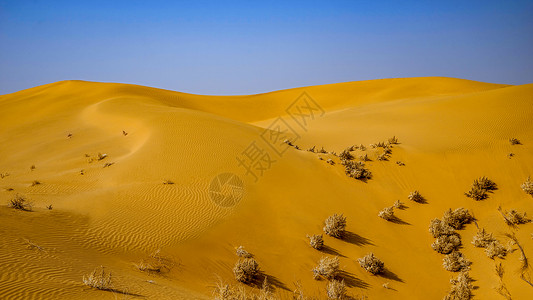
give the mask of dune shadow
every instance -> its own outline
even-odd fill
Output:
[[[266,278],[269,285],[275,288],[278,288],[283,289],[288,291],[292,291],[282,282],[277,278],[275,276],[269,275],[261,271],[254,279],[250,284],[250,285],[260,289],[263,285],[263,283],[265,279]]]
[[[369,287],[369,284],[362,280],[356,277],[350,273],[345,271],[340,271],[338,276],[337,277],[338,280],[343,280],[347,287],[354,287],[366,289]]]
[[[408,205],[402,204],[398,207],[396,208],[400,210],[404,210],[410,207],[406,206]]]
[[[395,273],[391,271],[386,268],[385,269],[381,274],[380,272],[379,276],[380,276],[387,279],[396,281],[401,282],[403,283],[404,281],[400,278]]]
[[[396,216],[392,216],[394,217],[390,220],[389,221],[396,224],[405,225],[412,225],[409,223],[404,221]]]
[[[334,255],[332,256],[337,256],[341,257],[346,258],[346,256],[342,254],[335,249],[326,245],[324,245],[319,251],[325,254]]]
[[[341,238],[342,240],[352,244],[360,246],[363,245],[374,245],[370,240],[357,234],[350,231],[345,231],[343,237]]]

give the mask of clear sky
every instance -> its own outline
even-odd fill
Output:
[[[473,1],[469,0],[427,1],[251,1],[113,1],[53,1],[0,0],[0,95],[40,85],[66,79],[131,83],[199,94],[249,94],[302,86],[382,78],[428,76],[448,76],[497,83],[518,84],[533,83],[533,1]]]

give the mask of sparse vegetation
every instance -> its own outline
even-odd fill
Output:
[[[451,288],[447,295],[444,298],[444,300],[466,300],[471,299],[472,295],[472,291],[473,287],[471,283],[473,280],[467,272],[463,272],[458,275],[456,279],[450,279]]]
[[[432,219],[430,222],[429,231],[435,239],[436,238],[445,235],[454,235],[456,234],[454,228],[453,228],[446,223],[442,221],[439,219]]]
[[[464,224],[467,224],[473,221],[474,219],[467,209],[462,208],[458,208],[453,211],[449,209],[445,212],[443,216],[442,221],[455,229],[459,230],[463,228]]]
[[[31,171],[34,171],[36,168],[35,164],[34,166],[33,164],[30,168]]]
[[[105,163],[103,166],[103,168],[109,167],[113,165],[114,163],[115,162],[111,162],[109,163]]]
[[[425,202],[425,198],[424,198],[417,189],[409,194],[408,199],[409,199],[416,202],[421,203]]]
[[[382,210],[378,213],[378,216],[388,221],[394,219],[394,207],[390,206],[392,207],[387,207]]]
[[[494,259],[494,257],[503,258],[504,258],[507,253],[506,249],[505,248],[499,241],[495,240],[489,242],[487,246],[485,248],[485,252],[488,257],[492,259]]]
[[[31,211],[32,209],[32,203],[27,200],[25,196],[17,194],[16,194],[13,199],[11,199],[8,206],[14,209],[25,211]]]
[[[530,177],[528,177],[525,182],[521,185],[522,190],[528,194],[528,195],[533,196],[533,181],[531,181]]]
[[[236,280],[243,283],[248,283],[252,282],[255,277],[259,274],[259,266],[257,262],[254,258],[242,258],[237,261],[233,269],[233,272]]]
[[[361,267],[367,271],[368,272],[375,275],[383,272],[384,270],[384,263],[376,257],[375,257],[373,253],[370,253],[363,257],[364,258],[359,258],[358,261]]]
[[[235,248],[236,250],[236,255],[243,258],[249,258],[253,257],[253,254],[249,253],[247,250],[246,251],[242,245],[240,246]]]
[[[103,266],[100,267],[95,269],[94,268],[93,272],[86,276],[83,276],[83,283],[88,286],[101,290],[107,290],[111,289],[111,285],[112,277],[111,273],[106,273],[105,270]]]
[[[401,209],[405,207],[404,203],[399,200],[396,200],[393,205],[394,208]]]
[[[472,244],[476,247],[485,248],[492,242],[496,240],[494,238],[492,233],[487,233],[483,228],[478,230],[476,234],[473,238]]]
[[[363,180],[370,179],[372,176],[371,172],[367,169],[365,168],[365,164],[362,162],[356,162],[349,160],[341,160],[341,164],[345,167],[345,172],[348,176],[356,179]]]
[[[135,266],[141,271],[156,273],[167,272],[171,270],[174,265],[172,258],[162,256],[159,249],[150,254],[149,259],[143,259],[140,263]]]
[[[315,279],[319,279],[321,276],[327,278],[325,279],[331,280],[335,278],[339,274],[340,270],[340,264],[338,256],[333,257],[329,257],[323,256],[320,260],[317,265],[312,271]]]
[[[347,150],[345,150],[340,153],[339,158],[342,160],[353,160],[354,158],[354,156]]]
[[[313,248],[318,250],[322,249],[324,245],[323,237],[320,233],[320,235],[316,234],[317,235],[307,235],[307,237],[309,240],[309,245]]]
[[[35,249],[40,251],[44,251],[44,249],[40,246],[33,242],[28,239],[24,239],[24,244],[26,244],[27,248],[28,249],[32,250]]]
[[[461,244],[461,240],[459,236],[460,235],[440,235],[431,246],[433,249],[439,253],[444,254],[448,254],[452,252],[457,250]]]
[[[97,157],[98,161],[105,159],[108,155],[104,153],[105,154],[99,153],[98,152]]]
[[[329,282],[328,282],[326,290],[327,290],[327,295],[328,299],[334,299],[341,300],[346,299],[346,287],[343,279],[341,281],[333,279]]]
[[[510,138],[509,141],[510,144],[513,145],[520,145],[521,143],[519,139],[515,138]]]
[[[165,185],[172,185],[175,183],[173,181],[169,180],[164,180],[163,183]]]
[[[393,137],[388,139],[388,143],[391,144],[397,144],[399,143],[398,139],[394,136]]]
[[[378,154],[376,158],[379,161],[388,161],[388,155],[385,153],[380,153],[382,154]]]
[[[335,162],[331,159],[327,159],[326,162],[331,165],[335,165]]]
[[[405,163],[401,161],[396,161],[396,164],[399,166],[405,166]]]
[[[367,153],[363,154],[365,155],[361,155],[360,154],[359,159],[364,162],[369,161],[370,161],[370,159]]]
[[[9,173],[0,173],[0,178],[2,179],[10,175]]]
[[[481,200],[488,198],[488,192],[493,192],[491,191],[497,190],[497,185],[492,181],[486,177],[485,176],[474,180],[474,182],[471,187],[471,189],[467,192],[464,194],[468,197],[478,201]]]
[[[52,204],[49,205],[45,207],[49,210],[52,210],[53,209]]]
[[[42,184],[41,183],[40,181],[36,180],[35,180],[29,185],[32,187],[38,185]]]
[[[513,209],[512,209],[506,212],[507,219],[506,217],[506,220],[508,220],[513,224],[517,225],[521,224],[525,224],[531,222],[531,219],[528,218],[526,213],[521,213]]]
[[[332,216],[328,217],[325,221],[325,225],[323,228],[324,232],[328,235],[337,238],[342,238],[345,232],[346,224],[346,217],[343,216],[343,214],[337,215],[339,214],[333,214]]]
[[[468,271],[470,268],[471,262],[465,258],[463,254],[459,251],[455,251],[450,254],[446,255],[444,259],[443,260],[443,267],[448,271],[454,272],[463,271]]]

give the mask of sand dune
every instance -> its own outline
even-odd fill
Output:
[[[311,296],[325,298],[326,280],[314,281],[311,271],[322,255],[339,255],[348,294],[376,299],[441,299],[450,289],[449,279],[458,275],[442,268],[443,255],[430,248],[434,239],[427,230],[431,219],[442,217],[446,209],[464,207],[473,212],[479,226],[494,234],[506,247],[509,240],[503,233],[514,233],[526,253],[533,258],[532,223],[508,227],[496,208],[513,209],[533,215],[533,199],[519,187],[533,171],[533,85],[509,86],[449,78],[434,77],[375,80],[306,87],[248,96],[201,96],[132,85],[75,81],[59,82],[0,96],[0,173],[10,174],[0,180],[0,236],[0,299],[112,299],[116,297],[155,299],[211,299],[214,284],[219,280],[238,286],[232,274],[236,247],[242,245],[255,256],[278,298],[291,299],[295,281]],[[520,252],[515,244],[505,258],[492,260],[470,243],[477,230],[473,223],[458,231],[463,241],[461,251],[472,262],[470,276],[475,279],[474,297],[481,299],[505,299],[493,289],[500,283],[493,266],[501,261],[506,271],[503,281],[513,299],[527,298],[533,288],[519,278]],[[352,151],[356,158],[366,153],[372,178],[365,182],[347,177],[339,157],[331,153],[314,153],[305,150],[314,146],[338,154],[351,145],[364,144],[368,149]],[[318,252],[307,245],[306,234],[321,234],[324,220],[333,213],[343,213],[347,218],[347,235],[343,240],[325,236],[326,249]],[[168,273],[156,274],[139,271],[134,265],[158,248],[176,263]],[[113,291],[101,291],[84,286],[81,278],[102,264],[114,274]],[[487,199],[478,202],[464,195],[476,178],[487,176],[499,186]],[[252,145],[259,147],[264,169],[253,176],[238,162]],[[371,251],[385,263],[386,273],[375,276],[364,271],[356,260]],[[231,184],[244,187],[235,199],[223,198],[237,191],[226,184],[214,199],[212,180],[224,172],[237,175]],[[394,136],[400,139],[386,162],[376,159],[382,150],[369,146]],[[16,211],[6,206],[16,193],[27,196],[35,204],[32,212]],[[282,124],[301,151],[279,142],[269,145],[276,126]],[[378,217],[378,211],[400,199],[407,207],[395,212],[398,222],[388,222]],[[428,200],[424,205],[406,199],[416,189]],[[43,249],[28,249],[26,238]],[[314,107],[312,115],[300,104],[304,102]],[[519,138],[521,145],[510,145],[509,138]],[[247,287],[250,292],[257,292],[257,288]]]

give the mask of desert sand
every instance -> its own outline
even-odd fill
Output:
[[[306,296],[325,299],[328,279],[314,280],[312,270],[322,256],[338,256],[348,294],[355,298],[365,296],[369,299],[442,299],[450,290],[450,279],[460,274],[443,269],[443,255],[431,249],[434,239],[427,229],[432,219],[441,218],[447,209],[466,208],[473,214],[479,227],[488,230],[509,250],[505,258],[488,258],[483,248],[474,247],[471,242],[477,231],[474,221],[457,231],[463,241],[460,250],[470,262],[474,299],[506,299],[495,289],[503,283],[512,299],[528,299],[533,293],[533,287],[520,277],[521,251],[505,234],[514,233],[529,260],[533,260],[533,224],[507,225],[497,208],[533,214],[533,198],[519,186],[533,173],[533,84],[512,86],[449,78],[432,77],[375,80],[305,87],[247,96],[202,96],[133,85],[77,81],[63,81],[0,96],[0,173],[5,174],[0,182],[0,299],[212,299],[217,282],[239,287],[232,270],[238,258],[235,248],[241,246],[253,254],[261,269],[260,283],[266,275],[274,298],[291,299],[297,282]],[[341,239],[324,235],[325,250],[310,248],[306,235],[323,234],[324,219],[336,212],[347,217],[346,235]],[[355,162],[366,153],[371,160],[364,163],[373,176],[365,181],[347,177],[338,155],[349,146],[362,144],[367,148],[352,151]],[[101,265],[112,274],[112,285],[107,291],[84,286],[83,277]],[[474,180],[484,175],[497,184],[497,189],[478,201],[465,196]],[[160,272],[139,270],[138,265],[157,249],[172,265]],[[360,267],[357,259],[371,252],[385,263],[386,272],[374,276]],[[394,136],[398,139],[386,161],[376,159],[383,149],[370,147]],[[378,212],[399,200],[406,206],[395,210],[396,223],[378,217]],[[8,205],[17,193],[33,203],[32,211],[15,210]],[[231,185],[211,185],[219,174],[233,174]],[[253,156],[261,161],[248,172],[242,160]],[[416,189],[427,199],[421,204],[407,198]],[[502,281],[495,272],[495,265],[501,263],[505,271]],[[243,285],[250,294],[258,294],[260,286]],[[282,139],[272,140],[279,128],[287,130]],[[531,281],[533,269],[530,265],[523,276]],[[313,146],[329,153],[306,151]],[[512,146],[508,139],[516,138],[522,143]],[[282,143],[287,137],[296,148]]]

